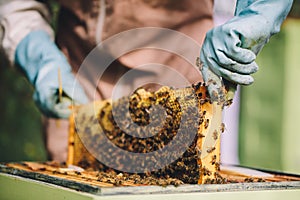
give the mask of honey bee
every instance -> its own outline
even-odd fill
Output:
[[[218,93],[215,91],[213,91],[211,97],[213,99],[218,99]]]
[[[207,168],[203,167],[201,170],[204,176],[210,176],[212,174],[211,171],[210,172]]]
[[[232,98],[231,100],[229,100],[224,103],[224,107],[229,106],[233,103],[233,102]]]
[[[215,141],[216,140],[218,139],[218,133],[216,129],[213,133],[213,137]]]
[[[223,123],[221,123],[220,130],[222,134],[225,130],[225,124]]]
[[[201,83],[200,82],[196,84],[191,85],[193,86],[193,87],[196,91],[199,90],[200,86],[201,88]]]
[[[196,59],[196,66],[199,67],[200,70],[202,70],[202,66],[200,60],[200,58],[198,56]]]
[[[195,148],[199,157],[200,157],[200,156],[202,152],[197,146],[196,148]]]
[[[244,181],[247,182],[254,182],[254,179],[250,177],[249,178],[245,178]]]
[[[211,84],[216,85],[216,81],[215,81],[211,79],[209,81],[208,79],[207,86],[209,86]]]
[[[215,162],[215,166],[217,171],[220,171],[220,163],[219,162]]]
[[[76,175],[81,175],[81,172],[77,171],[74,171]]]
[[[212,184],[212,180],[209,178],[205,179],[204,185],[205,184]]]
[[[204,128],[207,129],[209,125],[209,119],[206,119],[204,122]]]
[[[214,147],[210,147],[212,148],[207,149],[207,153],[209,153],[213,152],[216,148]]]
[[[204,105],[202,104],[206,103],[206,100],[204,99],[200,99],[200,105]]]
[[[177,166],[182,167],[184,167],[184,163],[182,162],[177,162]]]
[[[217,156],[215,155],[212,156],[211,164],[214,165],[216,162]]]

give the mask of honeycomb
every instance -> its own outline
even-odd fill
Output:
[[[221,123],[213,126],[210,123],[214,118],[213,105],[207,93],[205,84],[199,83],[183,89],[176,89],[165,86],[154,92],[147,91],[142,88],[137,89],[132,95],[123,97],[117,100],[107,100],[94,102],[88,105],[81,106],[74,109],[74,114],[70,119],[70,128],[68,154],[68,164],[77,165],[82,167],[105,172],[112,171],[121,172],[126,171],[130,174],[137,174],[145,176],[161,178],[174,178],[178,179],[184,183],[196,184],[213,183],[221,183],[225,181],[219,173],[220,167],[220,135],[224,129],[224,124]],[[209,137],[216,142],[214,146],[203,148],[204,140]],[[166,165],[160,166],[160,162],[170,159]],[[145,155],[151,154],[152,156],[142,158],[137,155]],[[130,167],[134,167],[134,171],[130,171]],[[206,157],[201,156],[205,151]],[[213,132],[207,130],[214,128]],[[119,152],[131,152],[125,154]]]

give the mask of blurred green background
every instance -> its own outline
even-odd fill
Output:
[[[242,87],[241,96],[241,102],[239,150],[241,164],[247,166],[277,170],[281,170],[296,173],[300,173],[300,150],[297,148],[300,143],[300,132],[298,128],[300,125],[300,93],[299,95],[300,80],[298,76],[300,73],[300,19],[296,18],[300,16],[300,1],[295,1],[291,14],[284,24],[280,33],[273,37],[258,56],[257,62],[260,67],[259,71],[255,76],[255,83],[249,87]],[[41,122],[41,115],[32,101],[32,96],[33,90],[21,73],[14,69],[10,68],[2,62],[0,64],[0,89],[1,93],[0,104],[0,118],[1,122],[0,131],[0,161],[18,161],[22,160],[41,161],[47,160],[43,141]],[[52,7],[56,13],[57,7]]]
[[[255,81],[253,85],[249,87],[242,87],[241,94],[240,130],[239,147],[240,162],[243,165],[254,167],[284,171],[294,173],[300,173],[300,151],[298,147],[300,140],[300,132],[299,128],[300,122],[300,93],[300,78],[299,80],[300,69],[300,1],[296,0],[288,18],[284,23],[280,33],[272,37],[258,57],[257,62],[260,67],[259,72],[254,75]]]
[[[241,105],[240,138],[239,145],[241,163],[249,166],[288,171],[296,173],[300,173],[300,151],[297,146],[300,141],[300,130],[297,128],[300,124],[300,96],[298,92],[300,91],[300,80],[298,76],[300,72],[300,49],[298,44],[300,44],[300,19],[289,18],[284,24],[280,33],[272,38],[259,55],[257,61],[260,68],[259,72],[254,75],[255,81],[253,85],[249,87],[243,87],[241,91]]]
[[[8,67],[0,66],[0,89],[1,93],[0,104],[0,118],[1,122],[0,131],[0,161],[34,160],[45,160],[46,158],[41,131],[41,116],[34,104],[32,100],[33,89],[24,77],[19,72]]]

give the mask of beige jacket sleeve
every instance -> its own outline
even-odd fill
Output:
[[[53,38],[54,33],[49,23],[51,18],[47,7],[43,4],[36,1],[30,0],[0,0],[0,45],[1,53],[9,60],[10,64],[14,64],[14,57],[16,48],[20,41],[28,34],[32,31],[37,30],[43,30],[47,32]]]

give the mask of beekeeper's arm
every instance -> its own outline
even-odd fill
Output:
[[[220,98],[219,93],[221,86],[220,77],[237,84],[248,85],[254,81],[251,75],[257,71],[258,67],[255,62],[256,56],[263,47],[269,40],[270,37],[280,31],[280,27],[290,10],[293,2],[292,0],[238,0],[236,7],[235,17],[230,20],[226,23],[211,30],[207,33],[200,55],[201,64],[200,68],[205,82],[210,83],[208,88],[212,98]]]
[[[73,103],[86,103],[87,99],[85,94],[78,82],[75,82],[75,78],[72,73],[71,68],[63,54],[58,48],[53,41],[54,35],[52,28],[49,24],[51,19],[47,7],[43,4],[36,1],[28,0],[19,0],[14,1],[0,0],[0,31],[1,49],[12,65],[19,67],[26,75],[30,83],[34,86],[35,90],[33,98],[37,105],[44,114],[50,117],[61,118],[66,118],[71,114],[70,105]],[[59,98],[59,89],[60,85],[58,75],[59,70],[61,75],[63,93],[62,98]],[[74,87],[76,89],[74,94]]]

